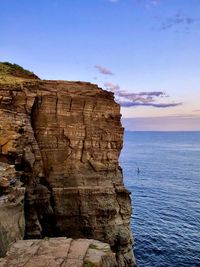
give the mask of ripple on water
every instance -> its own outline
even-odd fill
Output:
[[[134,233],[135,245],[135,253],[139,267],[200,267],[200,172],[200,133],[144,133],[129,133],[125,133],[125,142],[121,157],[121,163],[124,172],[125,182],[128,188],[132,192],[133,210],[133,214],[131,223],[131,227]],[[137,175],[137,167],[140,167],[140,175]]]

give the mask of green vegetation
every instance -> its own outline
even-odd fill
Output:
[[[83,267],[95,267],[95,263],[94,265],[93,263],[89,261],[85,261]]]
[[[97,245],[91,244],[89,246],[90,249],[99,249]]]
[[[5,82],[5,83],[22,82],[24,79],[33,80],[39,79],[34,73],[27,70],[16,64],[12,64],[8,62],[0,62],[0,83]]]
[[[16,64],[12,64],[8,62],[0,62],[0,74],[6,75],[10,75],[19,77],[30,78],[37,78],[37,77],[34,73],[27,70]]]

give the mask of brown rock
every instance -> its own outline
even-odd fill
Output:
[[[24,196],[24,192],[23,188],[18,188],[20,189],[15,189],[15,193],[18,197],[14,197],[15,201],[10,202],[8,197],[4,196],[0,197],[0,257],[5,255],[8,245],[14,242],[19,239],[22,239],[24,236],[25,223],[24,218],[24,209],[23,204]]]
[[[47,236],[67,236],[75,238],[93,238],[110,244],[112,249],[117,255],[119,266],[136,266],[132,250],[132,235],[130,229],[130,223],[131,207],[129,193],[124,187],[122,173],[118,160],[123,143],[123,130],[120,120],[120,106],[114,102],[113,94],[103,90],[92,84],[81,82],[47,81],[22,81],[12,84],[0,83],[0,162],[15,165],[15,168],[26,188],[25,210],[26,228],[26,238],[37,238]]]
[[[9,186],[9,182],[8,179],[2,177],[1,179],[0,177],[0,187],[1,187],[5,188]]]
[[[48,240],[29,240],[19,241],[12,245],[8,252],[6,257],[0,260],[0,267],[22,267],[20,266],[29,267],[116,267],[117,265],[115,255],[111,250],[108,244],[93,240],[83,239],[74,240],[70,239],[62,238],[52,238]]]

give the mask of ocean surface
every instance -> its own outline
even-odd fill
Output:
[[[124,145],[120,158],[120,163],[123,169],[125,183],[132,194],[132,200],[133,214],[131,222],[131,227],[134,234],[135,246],[134,252],[139,267],[200,267],[200,132],[125,132]],[[141,170],[137,174],[137,168]]]

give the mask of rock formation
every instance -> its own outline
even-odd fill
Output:
[[[23,202],[24,198],[25,188],[21,187],[21,183],[16,175],[15,167],[12,165],[6,163],[0,162],[0,256],[5,254],[7,250],[8,245],[12,242],[18,239],[22,239],[24,235],[25,222],[24,221],[24,209]]]
[[[117,265],[115,255],[110,249],[109,245],[96,240],[88,239],[81,239],[73,240],[70,238],[67,239],[63,237],[61,238],[53,238],[42,240],[22,240],[18,241],[12,245],[8,252],[6,257],[0,260],[0,267],[65,267],[116,267]]]
[[[109,243],[116,257],[119,266],[136,266],[132,250],[132,238],[130,227],[131,206],[129,193],[125,188],[123,184],[122,170],[119,166],[118,161],[123,142],[123,130],[120,120],[120,106],[114,102],[113,94],[103,90],[92,84],[83,82],[45,81],[38,80],[37,76],[24,73],[20,77],[20,70],[15,77],[9,71],[9,65],[1,76],[1,64],[0,66],[0,162],[15,167],[15,177],[7,177],[8,192],[3,194],[3,189],[0,184],[0,199],[10,194],[10,189],[14,190],[11,181],[15,180],[17,190],[23,191],[23,187],[26,188],[24,209],[26,226],[25,231],[25,238],[39,238],[47,236],[64,236],[76,238],[90,238]],[[11,242],[20,236],[16,233],[11,237],[6,237]],[[8,200],[6,204],[19,203],[16,196],[12,201]],[[23,233],[23,223],[20,227]],[[0,239],[2,239],[0,225]],[[24,214],[22,208],[20,214]],[[0,218],[2,217],[0,207]]]

